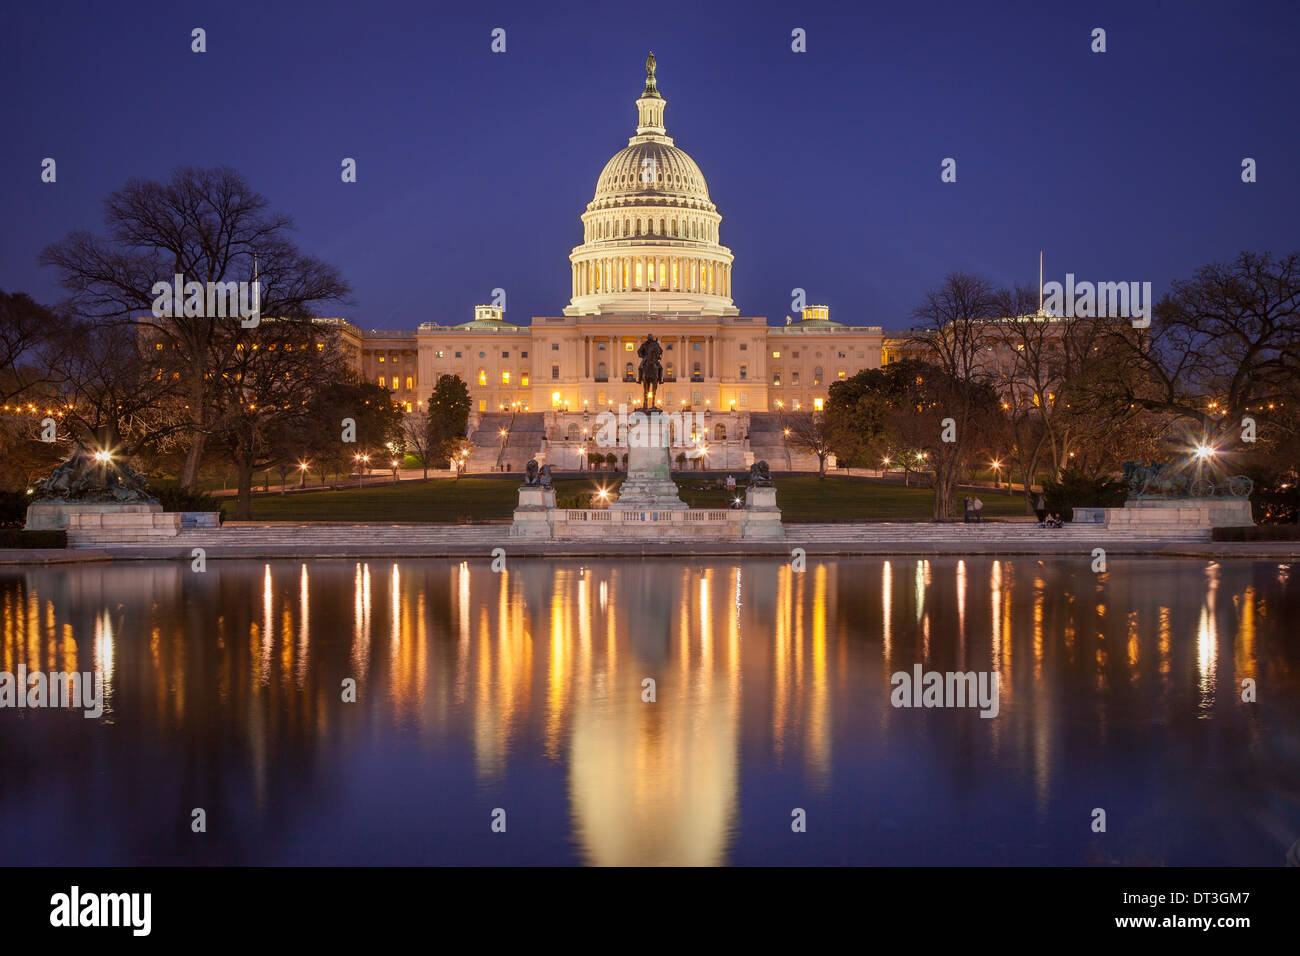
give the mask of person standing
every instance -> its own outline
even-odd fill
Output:
[[[971,500],[969,496],[964,497],[964,523],[971,523]]]
[[[1043,493],[1040,491],[1037,496],[1035,504],[1035,512],[1040,525],[1044,524],[1047,512],[1047,506]]]
[[[982,512],[983,504],[982,500],[977,497],[972,500],[972,505],[974,516],[975,523],[982,523]]]

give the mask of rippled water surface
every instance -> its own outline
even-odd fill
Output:
[[[485,561],[210,562],[202,574],[185,563],[127,563],[0,571],[0,671],[102,671],[106,701],[99,720],[72,709],[0,709],[0,862],[76,864],[261,863],[496,863],[1279,864],[1300,833],[1300,607],[1294,569],[1271,561],[1112,560],[1109,574],[1092,575],[1088,559],[811,560],[802,573],[777,560],[515,560],[500,574]],[[997,671],[1000,711],[892,707],[890,676],[920,664],[925,671]],[[191,832],[193,809],[206,811],[207,833]],[[1245,678],[1256,682],[1258,702],[1241,701]],[[1095,808],[1106,810],[1106,833],[1092,832]],[[347,678],[356,681],[356,703],[342,701]],[[802,809],[807,832],[791,831]]]

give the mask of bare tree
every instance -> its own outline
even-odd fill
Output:
[[[254,192],[240,174],[228,168],[176,170],[168,183],[134,179],[106,199],[106,238],[78,230],[44,249],[39,261],[55,268],[78,310],[87,316],[137,323],[145,339],[164,346],[160,356],[171,364],[172,382],[185,395],[182,404],[188,414],[188,451],[180,481],[186,490],[195,489],[205,445],[219,411],[214,405],[223,377],[239,364],[235,351],[241,318],[215,315],[155,315],[155,283],[171,283],[175,275],[200,284],[259,281],[261,315],[292,319],[308,317],[321,303],[342,301],[350,291],[339,271],[320,260],[301,253],[288,237],[292,219],[268,211],[269,200]]]
[[[942,396],[935,408],[943,432],[926,445],[931,448],[930,461],[934,471],[934,519],[953,518],[955,493],[964,456],[978,427],[986,428],[992,423],[975,421],[975,414],[988,414],[984,395],[996,382],[995,368],[986,355],[993,338],[992,330],[999,313],[998,297],[991,283],[982,278],[964,273],[951,273],[938,288],[927,293],[913,315],[924,323],[911,342],[925,352],[925,360],[942,372]]]
[[[797,412],[786,415],[786,425],[789,430],[789,439],[795,447],[815,455],[819,462],[819,477],[825,477],[827,457],[833,453],[831,431],[827,426],[825,412]]]

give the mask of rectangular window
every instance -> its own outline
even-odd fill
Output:
[[[386,387],[386,376],[378,376],[378,387],[382,388]]]
[[[521,387],[529,387],[530,383],[530,377],[529,373],[525,372],[521,374],[520,381]]]
[[[624,347],[625,351],[634,351],[634,344],[630,341],[624,343]]]
[[[559,343],[551,343],[551,351],[558,351],[560,347]]]
[[[509,356],[509,352],[503,350],[501,354],[502,359],[503,358],[508,358]]]
[[[846,377],[846,369],[839,369],[837,372],[837,378],[843,381]]]
[[[772,377],[772,385],[779,387],[781,384],[781,374],[780,370],[774,370]]]
[[[480,398],[479,403],[479,411],[483,413],[486,409],[486,400]]]
[[[773,350],[771,357],[774,359],[781,359],[781,352],[778,350]]]
[[[822,411],[824,407],[824,402],[823,398],[818,397],[813,399],[814,407],[814,411]]]
[[[606,404],[607,400],[606,397],[606,393],[603,391],[598,391],[598,405]]]
[[[551,374],[552,380],[558,380],[559,376],[560,368],[558,365],[553,365],[551,368]]]
[[[696,342],[692,344],[693,351],[701,351],[702,346],[700,342]]]
[[[793,358],[797,358],[800,356],[800,352],[796,350],[792,352],[792,356]]]
[[[458,359],[462,358],[462,352],[460,351],[455,351],[454,356],[454,357]]]
[[[501,372],[501,384],[508,386],[510,383],[511,375],[510,371],[506,370]]]
[[[743,407],[748,406],[748,393],[743,390],[740,394],[740,399],[739,404]]]
[[[480,386],[487,386],[487,375],[485,370],[481,369],[479,370],[478,381]]]
[[[743,381],[747,379],[747,365],[743,364],[739,366],[739,378]]]
[[[405,387],[407,391],[413,390],[414,386],[414,380],[412,376],[407,376],[405,380]]]
[[[444,358],[444,350],[437,350],[435,354],[438,359]]]
[[[379,356],[378,359],[379,363],[384,363],[386,359],[385,360],[385,356]]]
[[[799,385],[800,378],[800,374],[797,370],[791,372],[791,384],[795,386]]]

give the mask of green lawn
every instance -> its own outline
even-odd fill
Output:
[[[509,520],[517,501],[518,476],[506,478],[468,477],[454,480],[408,481],[393,485],[253,498],[253,520],[273,521],[446,522]],[[786,522],[806,522],[928,520],[932,509],[931,491],[860,479],[801,477],[777,478],[777,500]],[[695,508],[726,508],[731,496],[722,489],[700,489],[713,476],[685,475],[677,478],[682,499]],[[602,486],[616,488],[622,476],[596,474],[589,478],[556,479],[558,497],[589,493]],[[981,491],[986,517],[1024,516],[1023,498]],[[226,502],[227,518],[233,514],[233,501]]]

